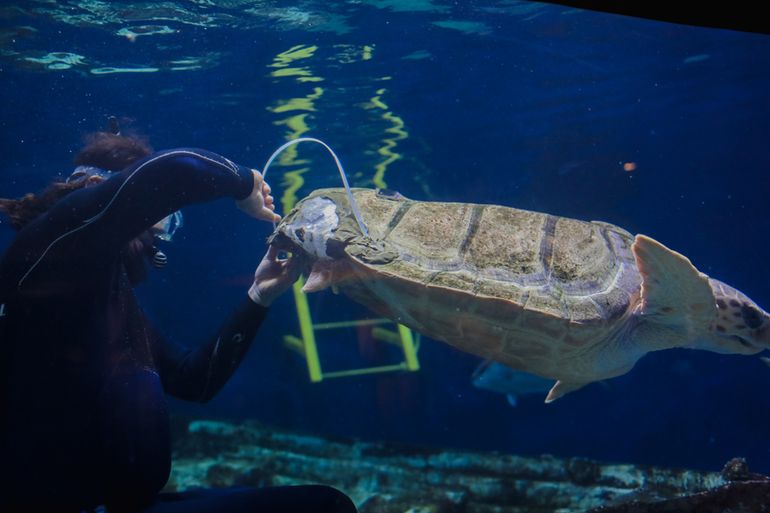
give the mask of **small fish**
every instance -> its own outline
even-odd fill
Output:
[[[553,385],[554,381],[521,371],[517,371],[501,364],[486,360],[474,372],[471,379],[473,385],[482,389],[505,394],[510,405],[516,407],[519,397],[534,394],[546,394]]]
[[[766,365],[770,366],[770,357],[760,357],[760,360],[766,364]]]
[[[699,54],[697,55],[693,55],[686,58],[683,61],[684,64],[690,64],[705,61],[709,59],[710,59],[710,55],[706,54]]]

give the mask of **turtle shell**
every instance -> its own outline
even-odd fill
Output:
[[[541,213],[494,205],[413,201],[400,195],[356,188],[353,193],[373,243],[359,243],[349,236],[345,249],[357,279],[341,282],[340,288],[354,299],[417,330],[468,351],[525,370],[547,375],[560,375],[551,368],[559,365],[559,358],[590,343],[599,342],[616,332],[639,297],[641,278],[630,248],[634,237],[622,229],[606,223],[580,221]],[[337,203],[341,219],[352,218],[344,190],[328,189],[315,192],[312,196],[322,195]],[[531,360],[543,359],[538,365]]]

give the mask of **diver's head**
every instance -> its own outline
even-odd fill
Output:
[[[86,137],[86,144],[76,155],[74,161],[77,166],[65,182],[73,186],[88,187],[99,184],[139,160],[151,154],[153,150],[145,139],[136,134],[123,131],[117,118],[109,116],[107,130],[93,133]],[[160,221],[131,241],[125,251],[124,261],[133,284],[144,280],[147,274],[144,260],[148,260],[154,268],[164,268],[167,262],[167,257],[158,247],[157,241],[171,241],[177,229],[183,225],[183,218],[181,212],[174,212]]]
[[[183,217],[181,211],[176,211],[162,219],[129,242],[124,252],[123,259],[131,283],[135,285],[145,280],[147,276],[146,259],[155,269],[161,269],[165,267],[168,261],[167,257],[163,251],[158,247],[159,241],[170,242],[176,232],[183,224]],[[67,178],[66,183],[78,187],[90,187],[101,183],[119,173],[114,173],[92,166],[80,165]]]
[[[710,328],[707,340],[703,341],[703,348],[722,353],[755,354],[770,348],[770,315],[744,294],[736,289],[718,280],[708,278],[716,299],[717,311],[717,318]]]

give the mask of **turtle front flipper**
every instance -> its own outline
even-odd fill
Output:
[[[559,379],[550,390],[545,400],[546,404],[554,401],[569,393],[577,390],[588,384],[588,382],[565,382]]]
[[[302,289],[303,292],[308,293],[317,292],[330,287],[336,292],[337,287],[344,284],[351,276],[350,266],[347,261],[324,260],[318,260],[313,263],[309,274]]]
[[[310,293],[320,291],[326,289],[335,282],[333,269],[329,262],[325,261],[318,261],[313,264],[311,271],[306,280],[301,290],[306,293]]]
[[[649,334],[660,340],[649,340],[649,336],[640,341],[644,349],[653,350],[688,345],[708,331],[716,318],[717,314],[716,300],[707,276],[696,269],[686,257],[666,247],[653,239],[643,235],[637,235],[632,249],[642,280],[640,307],[638,312],[643,320],[653,323],[658,329]]]

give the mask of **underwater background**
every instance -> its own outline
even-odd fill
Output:
[[[770,204],[770,35],[686,26],[531,2],[499,1],[450,2],[437,0],[116,2],[75,0],[18,2],[0,7],[0,85],[3,95],[0,172],[0,197],[13,197],[43,188],[51,179],[71,173],[73,156],[87,133],[103,128],[110,114],[147,136],[156,150],[190,145],[218,152],[239,163],[261,168],[272,151],[285,141],[306,135],[323,139],[338,153],[354,186],[391,188],[413,199],[498,204],[588,220],[603,220],[654,238],[689,257],[700,270],[734,286],[770,309]],[[322,435],[533,455],[579,456],[608,461],[717,470],[732,456],[745,456],[753,471],[770,473],[770,367],[758,358],[678,349],[649,354],[627,375],[589,386],[551,404],[543,405],[544,393],[520,397],[515,408],[502,395],[473,387],[470,376],[482,360],[423,337],[419,345],[420,370],[309,381],[306,360],[287,348],[283,337],[299,334],[297,311],[291,292],[276,302],[241,368],[215,400],[203,405],[172,401],[173,412],[186,418],[255,419],[268,425]],[[225,200],[184,209],[185,227],[164,247],[170,264],[137,289],[146,311],[165,335],[194,346],[213,334],[247,289],[272,227],[246,217]],[[282,213],[313,189],[340,185],[336,167],[322,148],[303,143],[281,156],[268,175]],[[327,371],[395,364],[404,358],[395,347],[376,341],[369,326],[318,333],[320,363]],[[367,319],[372,315],[345,298],[327,291],[307,296],[314,323]],[[14,234],[5,221],[0,226],[0,249],[6,246]]]

